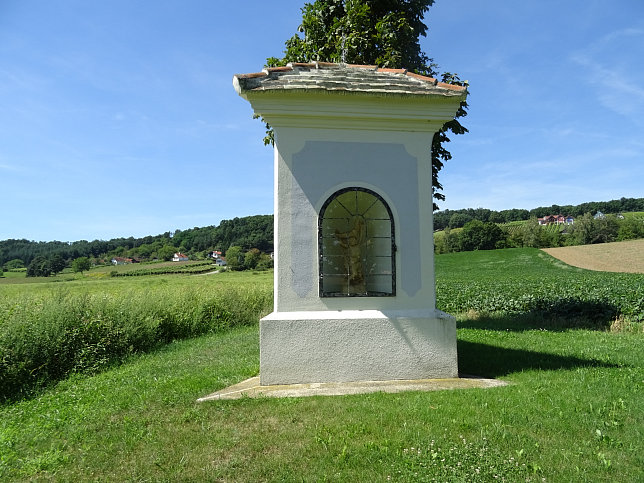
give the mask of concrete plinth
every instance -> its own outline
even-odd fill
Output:
[[[409,310],[389,311],[367,310],[349,310],[345,311],[329,311],[272,313],[260,321],[260,385],[330,382],[372,381],[447,378],[458,377],[455,318],[437,310]]]

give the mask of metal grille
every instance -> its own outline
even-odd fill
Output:
[[[333,194],[324,204],[320,212],[318,223],[319,261],[319,292],[321,297],[354,296],[394,296],[396,291],[395,282],[395,251],[394,220],[390,209],[384,199],[375,192],[365,188],[354,187],[343,189]]]

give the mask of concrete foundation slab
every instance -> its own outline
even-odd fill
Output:
[[[407,391],[427,391],[450,390],[479,388],[480,389],[507,386],[507,382],[495,379],[487,379],[470,376],[466,377],[443,379],[394,380],[386,381],[368,381],[337,383],[319,383],[276,385],[260,385],[259,377],[254,377],[237,384],[198,399],[198,402],[241,399],[245,397],[252,398],[270,397],[275,398],[321,396],[331,396],[374,393],[374,392],[395,393]]]

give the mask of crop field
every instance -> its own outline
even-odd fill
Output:
[[[19,329],[26,344],[40,339],[30,335],[61,320],[68,338],[85,325],[90,333],[107,321],[127,336],[129,324],[146,319],[133,332],[161,334],[152,327],[175,327],[175,335],[138,350],[128,350],[110,362],[87,367],[77,366],[66,376],[54,379],[0,405],[0,480],[119,481],[327,481],[642,481],[644,477],[644,400],[640,395],[644,372],[644,336],[642,320],[643,274],[593,272],[571,267],[535,248],[446,254],[436,257],[438,307],[458,315],[459,370],[463,373],[503,379],[511,384],[499,388],[281,399],[248,399],[197,403],[195,399],[259,373],[258,317],[271,306],[272,274],[234,273],[111,278],[0,286],[0,339]],[[65,345],[86,355],[76,361],[93,361],[89,354],[101,348],[90,337],[88,346]],[[7,348],[0,344],[0,371],[8,368]],[[216,300],[219,317],[202,317]],[[42,331],[48,344],[56,341],[55,331]],[[118,326],[119,314],[129,323]],[[34,325],[16,326],[20,319]]]
[[[56,276],[50,277],[26,277],[26,269],[4,272],[4,278],[0,278],[0,286],[19,283],[24,284],[58,282],[67,282],[76,280],[95,279],[110,277],[153,275],[188,274],[206,273],[217,270],[217,266],[211,261],[200,261],[168,262],[161,261],[157,262],[135,263],[121,265],[111,265],[94,267],[89,272],[79,273],[74,273],[68,268]]]
[[[569,265],[592,270],[613,272],[644,273],[644,239],[639,239],[619,242],[591,245],[585,245],[542,249],[547,253]]]
[[[437,307],[449,313],[480,312],[498,312],[529,314],[545,318],[555,318],[556,322],[572,325],[576,323],[593,324],[606,329],[615,318],[624,317],[637,322],[644,321],[644,274],[610,273],[591,271],[569,266],[537,249],[526,248],[444,254],[436,257],[437,289]]]
[[[499,224],[499,226],[505,228],[507,232],[511,234],[521,230],[524,226],[529,223],[528,219],[523,221],[517,221]],[[570,226],[565,224],[556,224],[552,224],[544,225],[540,225],[541,230],[547,233],[552,233],[563,232],[566,228]]]

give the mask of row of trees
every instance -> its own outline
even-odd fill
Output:
[[[453,230],[448,227],[443,231],[435,234],[435,251],[439,253],[519,247],[528,247],[541,248],[602,243],[640,238],[644,238],[644,219],[632,217],[621,219],[613,215],[608,215],[598,218],[593,217],[589,212],[582,216],[576,219],[574,225],[566,225],[562,230],[555,226],[543,226],[538,223],[537,218],[533,218],[525,223],[517,225],[501,226],[492,222],[483,222],[479,220],[472,220],[466,223],[463,228]]]
[[[67,265],[66,261],[58,254],[54,254],[49,257],[38,256],[32,260],[27,268],[26,273],[26,277],[48,277],[52,275],[55,275],[63,271]],[[91,263],[89,257],[80,257],[73,260],[71,264],[72,270],[75,272],[83,272],[89,270],[91,267]],[[16,266],[20,260],[14,260],[11,266]]]
[[[439,211],[434,213],[434,230],[442,230],[446,228],[458,228],[462,227],[471,220],[478,220],[483,222],[502,223],[507,223],[515,221],[522,221],[552,215],[561,214],[567,216],[579,217],[586,213],[595,213],[599,211],[608,214],[615,214],[625,212],[631,212],[644,211],[644,198],[624,198],[603,202],[588,202],[577,205],[552,205],[548,207],[540,207],[529,210],[523,209],[512,209],[497,211],[483,208]]]
[[[155,258],[169,260],[176,251],[195,255],[216,249],[223,251],[234,245],[242,246],[244,250],[255,248],[268,253],[273,250],[273,215],[257,215],[247,217],[224,220],[218,225],[164,233],[159,235],[140,238],[118,238],[107,241],[102,240],[67,242],[54,241],[50,242],[38,242],[12,239],[0,241],[0,264],[7,270],[29,266],[36,257],[48,259],[55,255],[59,255],[66,262],[82,257],[86,257],[96,261],[102,259],[107,260],[113,256],[121,256],[146,260]],[[9,266],[5,264],[17,259],[19,266]]]
[[[93,263],[108,262],[114,256],[118,256],[148,260],[153,259],[170,260],[175,252],[182,252],[197,258],[204,258],[208,251],[219,250],[223,252],[233,246],[241,247],[243,253],[253,248],[265,253],[273,252],[273,215],[259,215],[225,220],[218,225],[172,232],[140,238],[118,238],[107,241],[102,240],[67,242],[36,242],[25,240],[10,240],[0,241],[0,265],[5,271],[33,266],[33,273],[57,273],[74,260],[85,257]],[[629,219],[621,221],[607,217],[610,227],[599,231],[594,236],[592,231],[582,237],[579,227],[581,222],[580,209],[589,208],[586,213],[600,211],[608,214],[621,212],[644,211],[644,198],[623,198],[606,202],[592,202],[574,206],[555,205],[527,210],[519,209],[496,211],[486,209],[448,210],[436,212],[434,216],[434,230],[463,227],[474,220],[486,223],[498,223],[534,219],[528,226],[535,226],[537,216],[559,213],[577,217],[573,228],[566,234],[534,228],[533,232],[539,233],[539,246],[556,246],[573,243],[593,243],[597,240],[639,238],[640,224],[630,224]],[[535,236],[524,227],[520,230],[509,228],[504,232],[508,241],[505,246],[536,246]],[[446,251],[453,251],[458,244],[454,241]],[[517,238],[522,236],[527,242]]]

